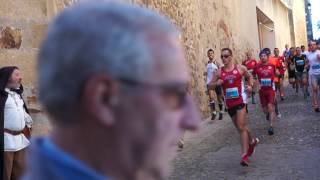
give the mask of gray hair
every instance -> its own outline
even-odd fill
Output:
[[[150,45],[155,42],[148,41],[148,34],[159,38],[164,37],[177,37],[178,34],[176,28],[165,18],[151,11],[141,7],[114,2],[105,2],[104,1],[79,4],[67,9],[60,15],[55,20],[49,27],[47,35],[40,50],[38,68],[39,98],[42,104],[49,113],[54,116],[67,116],[74,108],[78,104],[84,82],[89,78],[95,74],[102,73],[106,73],[114,79],[123,78],[139,81],[143,81],[144,77],[151,73],[155,58],[150,49]]]

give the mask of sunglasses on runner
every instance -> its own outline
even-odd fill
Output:
[[[221,55],[221,59],[227,58],[231,56],[232,55]]]

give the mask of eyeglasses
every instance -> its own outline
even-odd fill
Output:
[[[221,55],[221,59],[227,58],[231,56],[229,55]]]
[[[170,107],[177,109],[182,107],[185,105],[187,97],[187,85],[184,83],[175,83],[161,84],[163,85],[158,84],[154,84],[142,82],[126,78],[118,78],[117,80],[122,83],[126,85],[137,87],[139,87],[157,89],[163,97],[164,97],[171,100],[168,100]]]

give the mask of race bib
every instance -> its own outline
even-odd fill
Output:
[[[319,70],[320,68],[320,64],[316,65],[313,65],[312,68],[314,70]]]
[[[296,63],[299,67],[300,66],[305,65],[305,64],[304,60],[297,60]]]
[[[260,86],[267,87],[271,87],[272,86],[272,82],[270,78],[264,78],[266,79],[261,79],[260,84],[262,85]]]
[[[227,88],[226,91],[226,99],[231,99],[240,97],[239,96],[239,92],[237,87],[233,88]]]

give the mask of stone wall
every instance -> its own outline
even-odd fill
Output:
[[[10,27],[13,29],[19,29],[22,41],[19,48],[0,49],[0,67],[10,65],[18,66],[22,73],[23,79],[23,83],[25,87],[25,98],[32,112],[32,116],[35,122],[35,126],[34,130],[35,134],[40,135],[46,134],[50,126],[47,118],[44,113],[40,113],[40,108],[37,102],[35,85],[37,78],[35,70],[36,64],[36,59],[42,39],[47,28],[48,21],[47,16],[46,0],[0,0],[0,27]]]
[[[259,48],[258,40],[257,21],[256,17],[255,0],[239,0],[235,1],[231,0],[226,0],[222,1],[218,0],[169,0],[165,1],[137,0],[128,0],[128,2],[139,4],[155,10],[166,15],[179,27],[182,33],[181,40],[186,52],[186,58],[188,63],[191,76],[191,80],[190,82],[192,89],[191,94],[195,96],[200,109],[206,116],[208,111],[207,101],[209,100],[205,94],[205,83],[203,73],[205,70],[205,64],[207,61],[206,53],[209,48],[215,49],[216,59],[220,62],[220,49],[226,47],[233,48],[235,60],[239,62],[243,60],[245,51],[251,50],[257,53]]]
[[[234,58],[237,62],[241,62],[244,57],[244,52],[250,50],[257,54],[259,50],[259,39],[256,6],[260,9],[274,22],[276,47],[283,48],[286,43],[291,44],[290,29],[288,17],[288,9],[278,0],[188,0],[121,0],[129,3],[133,3],[153,9],[167,16],[181,30],[181,42],[185,50],[185,54],[189,68],[191,78],[190,82],[191,88],[190,92],[195,98],[205,118],[208,114],[209,109],[207,105],[208,98],[205,93],[205,81],[203,75],[205,70],[206,56],[206,51],[210,48],[214,49],[218,61],[220,61],[220,48],[229,47],[234,50]],[[31,103],[37,104],[36,93],[36,71],[35,71],[38,49],[47,27],[48,22],[60,11],[69,5],[71,1],[78,1],[76,0],[0,0],[0,27],[11,27],[21,29],[22,39],[21,47],[18,49],[0,49],[0,66],[11,65],[16,65],[20,67],[24,78],[24,84],[27,88],[26,94],[27,98],[32,99]],[[305,9],[299,5],[302,3],[298,0],[293,9],[295,28],[302,26],[305,27],[303,23],[302,12]],[[299,28],[299,30],[295,30],[296,41],[301,44],[306,39],[303,28]]]
[[[295,40],[295,45],[298,46],[305,45],[307,48],[307,41],[306,37],[307,35],[306,24],[305,7],[304,0],[294,0],[293,3],[292,9],[293,15],[294,28]]]

